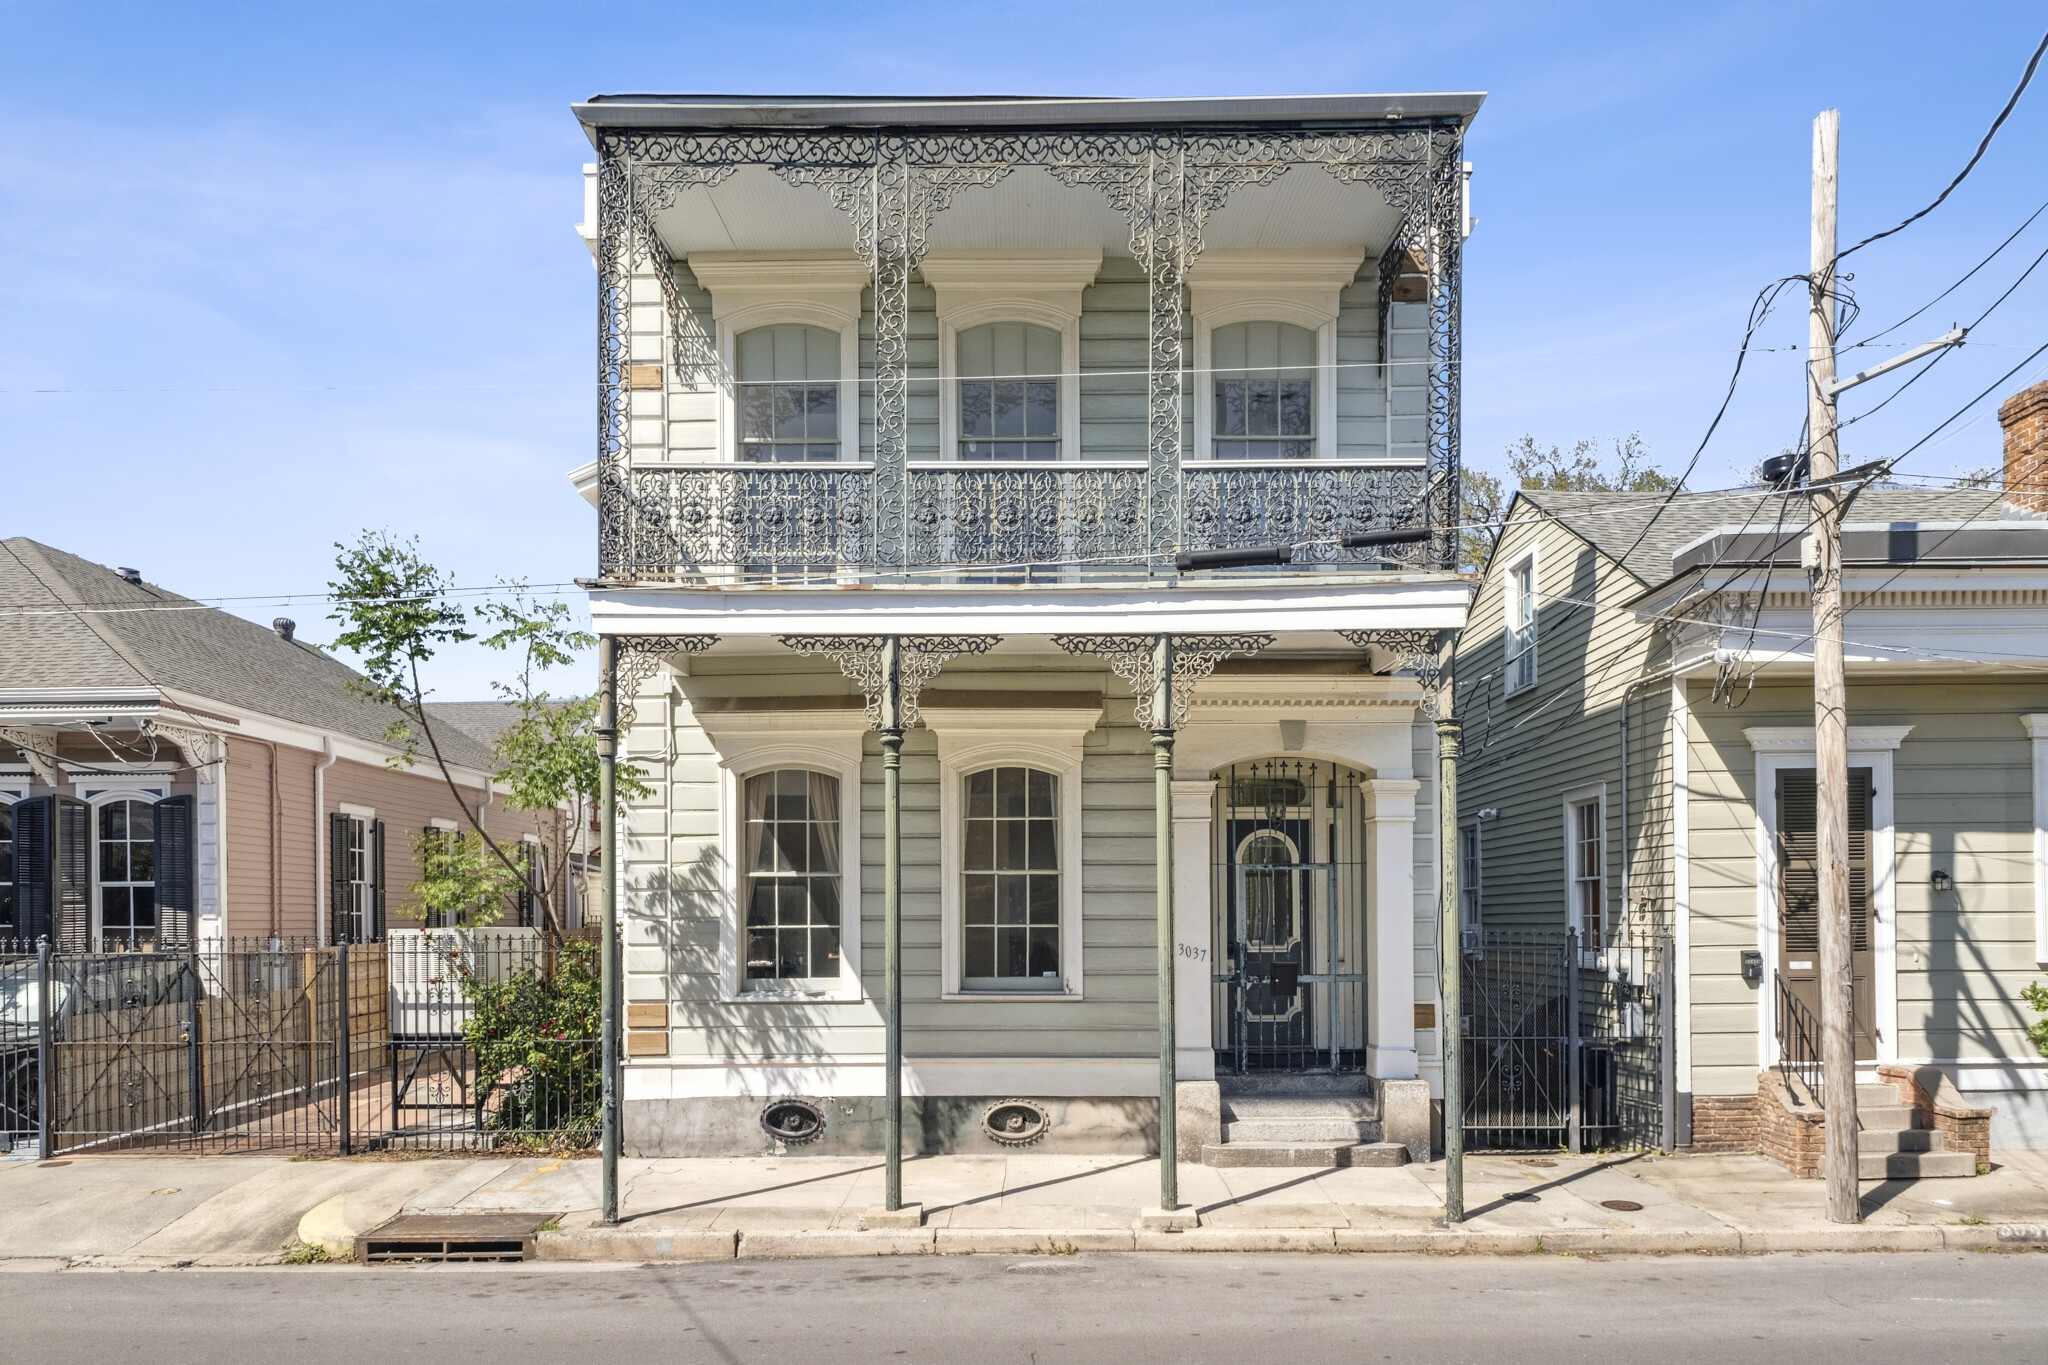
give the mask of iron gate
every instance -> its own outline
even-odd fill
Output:
[[[48,945],[0,956],[0,1151],[33,1145],[47,1156],[69,1151],[355,1151],[393,1147],[490,1148],[509,1144],[581,1148],[595,1143],[600,1093],[596,944],[581,940],[544,944],[533,931],[397,931],[385,942],[333,946],[280,940],[208,943],[180,950],[80,952]]]
[[[1213,940],[1221,948],[1212,974],[1217,1065],[1234,1074],[1359,1070],[1364,1065],[1366,1022],[1363,868],[1363,804],[1359,775],[1328,763],[1274,759],[1232,766],[1219,786]]]
[[[1675,1141],[1672,962],[1668,936],[1648,935],[1610,946],[1584,945],[1575,930],[1550,935],[1489,930],[1469,937],[1462,954],[1464,1129],[1468,1150],[1645,1148],[1670,1151]]]

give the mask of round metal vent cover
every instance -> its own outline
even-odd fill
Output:
[[[825,1124],[825,1115],[820,1107],[808,1101],[796,1099],[780,1099],[765,1105],[760,1116],[760,1125],[769,1135],[787,1144],[804,1144],[822,1136]]]
[[[983,1131],[995,1142],[1008,1146],[1026,1146],[1037,1142],[1045,1136],[1050,1126],[1050,1113],[1040,1104],[1022,1099],[1009,1099],[991,1105],[982,1116]]]

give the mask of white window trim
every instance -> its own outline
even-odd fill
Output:
[[[1897,1060],[1898,1007],[1894,808],[1892,755],[1914,727],[1908,726],[1850,726],[1848,733],[1848,766],[1871,768],[1874,791],[1870,831],[1873,1007],[1877,1062]],[[1764,965],[1763,989],[1758,992],[1758,1068],[1773,1066],[1778,1060],[1773,982],[1778,967],[1777,834],[1776,783],[1779,769],[1816,767],[1815,731],[1809,727],[1750,727],[1743,731],[1755,754],[1756,903],[1758,942]]]
[[[1034,709],[924,706],[924,720],[937,736],[940,774],[941,999],[947,1001],[1079,1001],[1083,999],[1083,896],[1082,762],[1084,737],[1101,721],[1102,709],[1096,706]],[[1062,991],[967,990],[963,980],[964,928],[964,778],[972,772],[1003,765],[1032,767],[1053,773],[1058,780]]]
[[[138,782],[132,777],[85,776],[72,778],[74,794],[89,807],[90,883],[90,907],[91,933],[96,940],[102,936],[102,882],[100,872],[98,810],[113,801],[137,801],[152,804],[173,795],[170,773],[166,771],[162,782]],[[118,885],[135,885],[130,882]]]
[[[1541,596],[1539,547],[1534,545],[1508,563],[1503,581],[1503,695],[1510,697],[1535,688],[1540,680],[1540,632],[1533,633],[1526,647],[1518,648],[1517,642],[1523,628],[1535,631],[1540,614]],[[1516,624],[1521,596],[1519,578],[1524,567],[1528,570],[1531,586],[1530,619],[1520,628]],[[1518,685],[1515,680],[1518,670],[1516,666],[1525,654],[1533,656],[1528,683]]]
[[[1079,354],[1082,295],[1100,273],[1103,252],[1098,248],[995,251],[942,250],[929,252],[919,267],[925,281],[935,291],[939,338],[940,460],[951,462],[959,459],[958,333],[973,327],[996,322],[1032,323],[1053,330],[1060,336],[1059,421],[1060,461],[1081,459]]]
[[[1354,281],[1364,259],[1363,248],[1246,248],[1205,250],[1188,271],[1189,299],[1195,351],[1194,460],[1214,459],[1214,375],[1212,333],[1216,328],[1249,321],[1286,322],[1306,328],[1316,337],[1314,459],[1337,458],[1336,334],[1341,292]]]
[[[756,328],[781,324],[811,325],[838,333],[840,340],[840,464],[861,460],[860,324],[863,292],[872,281],[868,265],[848,251],[802,252],[700,252],[689,255],[687,264],[710,296],[719,359],[717,457],[724,462],[739,463],[736,355],[736,336]]]
[[[2020,716],[2020,721],[2030,738],[2032,763],[2033,871],[2036,941],[2035,960],[2048,965],[2048,714],[2035,713]]]
[[[1573,818],[1576,807],[1590,802],[1597,804],[1601,843],[1601,907],[1603,924],[1611,924],[1613,918],[1609,909],[1614,889],[1608,866],[1612,862],[1607,826],[1608,811],[1606,783],[1602,782],[1581,786],[1564,792],[1561,798],[1565,862],[1564,877],[1568,924],[1582,935],[1582,948],[1589,952],[1597,952],[1604,944],[1583,942],[1586,929],[1577,896],[1577,832]]]
[[[861,770],[863,738],[868,727],[862,710],[702,712],[695,718],[719,753],[720,904],[719,909],[719,990],[722,1003],[751,1004],[862,1000],[861,953]],[[841,800],[841,983],[834,989],[748,989],[741,973],[741,920],[744,902],[744,781],[752,775],[784,767],[821,772],[839,779]]]

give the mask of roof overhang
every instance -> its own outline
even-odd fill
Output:
[[[1482,92],[1419,93],[1167,98],[1046,97],[1026,96],[927,97],[793,96],[628,93],[597,96],[571,107],[588,134],[606,126],[660,130],[765,128],[866,129],[893,128],[1004,127],[1178,125],[1250,125],[1379,122],[1451,119],[1468,124],[1486,98]]]

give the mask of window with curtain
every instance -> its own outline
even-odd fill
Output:
[[[841,964],[841,859],[840,782],[834,776],[798,769],[785,769],[753,775],[745,781],[744,979],[758,990],[786,981],[838,981]]]
[[[1214,400],[1213,453],[1217,459],[1274,459],[1307,458],[1314,454],[1316,335],[1304,327],[1278,322],[1245,322],[1217,328],[1210,334]]]
[[[963,330],[958,335],[959,456],[964,460],[1038,461],[1059,459],[1059,410],[1060,336],[1055,330],[1026,323],[991,323]]]
[[[969,988],[1057,990],[1061,984],[1058,779],[1051,773],[1023,767],[997,767],[967,775],[963,860],[963,981]]]
[[[152,802],[116,799],[98,807],[98,876],[100,903],[100,932],[103,943],[110,951],[152,945],[156,935],[156,916],[154,857],[155,848],[154,811]]]
[[[735,338],[741,460],[753,462],[797,462],[834,461],[840,456],[840,337],[827,329],[793,324],[756,328]]]

